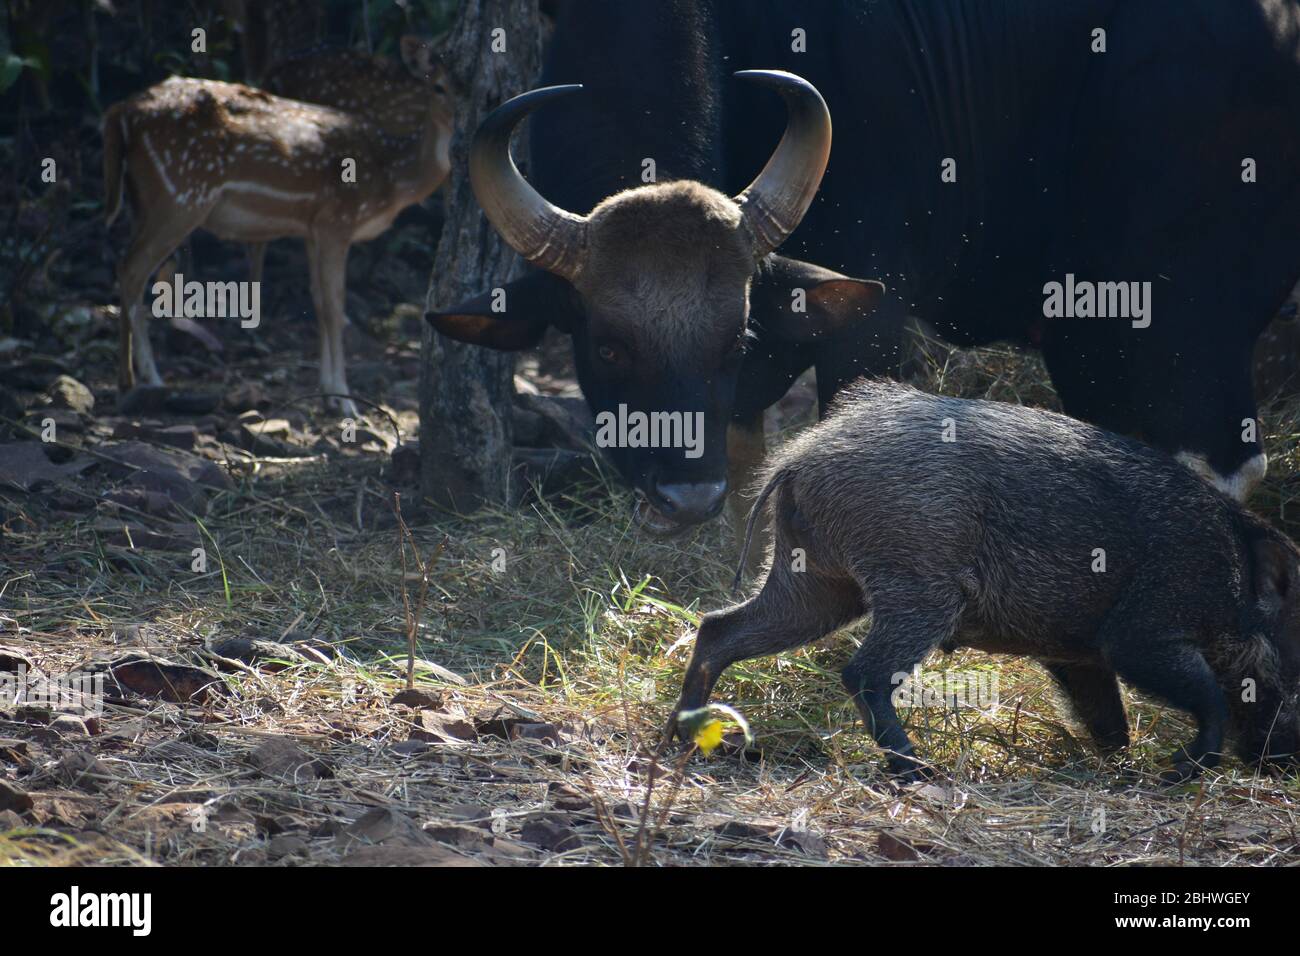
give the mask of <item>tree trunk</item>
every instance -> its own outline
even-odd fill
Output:
[[[536,0],[464,0],[459,20],[446,44],[445,64],[462,91],[451,148],[451,170],[446,189],[446,217],[430,283],[428,308],[445,307],[508,282],[521,272],[521,262],[486,221],[473,195],[467,172],[467,149],[481,118],[506,99],[532,88],[541,66],[541,32]],[[454,342],[424,326],[420,408],[421,487],[423,495],[438,504],[464,512],[486,503],[506,503],[509,499],[514,355]],[[493,52],[503,38],[492,34],[497,28],[504,30],[505,51]],[[526,146],[520,141],[515,155],[526,156]]]

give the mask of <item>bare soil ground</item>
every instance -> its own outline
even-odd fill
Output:
[[[1135,743],[1124,765],[1103,764],[1053,701],[1047,676],[1033,664],[964,653],[928,664],[964,678],[997,680],[996,708],[914,707],[907,721],[920,750],[946,771],[933,783],[899,789],[886,775],[839,684],[838,671],[867,630],[862,624],[809,649],[732,668],[715,695],[743,712],[757,736],[750,747],[733,735],[711,757],[657,748],[700,612],[729,602],[731,533],[719,524],[669,543],[640,537],[629,527],[629,496],[607,477],[495,512],[460,517],[421,506],[395,435],[414,436],[420,314],[436,222],[418,211],[351,261],[350,314],[371,333],[348,330],[352,385],[392,414],[369,413],[351,442],[314,399],[316,347],[300,251],[290,243],[273,247],[259,331],[218,323],[219,354],[186,332],[154,330],[170,392],[126,413],[115,408],[113,293],[108,266],[123,237],[87,229],[57,257],[33,257],[28,292],[49,304],[0,340],[0,679],[101,674],[105,705],[58,708],[0,699],[0,861],[13,863],[614,865],[785,864],[1289,864],[1300,860],[1299,785],[1231,762],[1192,785],[1165,790],[1155,780],[1163,759],[1191,730],[1182,715],[1130,696]],[[932,390],[1052,406],[1055,397],[1038,361],[1006,349],[933,354],[919,375]],[[1267,517],[1297,531],[1299,407],[1289,400],[1264,411],[1271,476],[1252,504]],[[575,395],[559,341],[520,363],[521,386],[545,393]],[[242,278],[238,250],[199,239],[190,276]],[[785,403],[778,430],[808,419],[812,396],[802,387]],[[404,692],[413,632],[415,693]],[[50,418],[56,442],[35,440]]]
[[[4,522],[0,568],[0,670],[107,674],[102,714],[0,702],[0,861],[153,864],[835,864],[1283,864],[1297,860],[1297,786],[1232,763],[1196,784],[1168,791],[1154,781],[1162,759],[1190,729],[1182,716],[1131,697],[1136,742],[1125,766],[1103,765],[1054,704],[1045,675],[1032,665],[969,654],[930,663],[950,672],[996,676],[999,702],[991,712],[929,707],[911,710],[909,729],[946,777],[901,790],[885,777],[836,676],[862,626],[798,653],[735,667],[717,691],[747,717],[757,735],[753,748],[731,739],[709,758],[656,749],[699,611],[727,602],[729,535],[719,526],[671,543],[641,539],[628,527],[626,494],[608,482],[529,502],[516,511],[460,517],[422,509],[392,456],[389,422],[372,415],[364,442],[341,442],[338,423],[310,401],[277,411],[294,393],[314,390],[291,337],[311,341],[308,324],[270,325],[267,348],[237,359],[169,362],[173,385],[227,398],[209,414],[115,414],[106,362],[92,357],[69,370],[95,388],[91,414],[46,409],[32,392],[25,423],[54,413],[67,447],[20,440],[0,446],[0,460],[14,461],[16,447],[54,456],[46,479],[21,492],[12,478],[0,491]],[[933,387],[1051,403],[1037,363],[1008,352],[958,353],[931,370]],[[105,459],[130,442],[130,461],[167,471],[138,449],[185,446],[183,454],[217,469],[213,486],[191,497]],[[411,323],[401,321],[377,360],[394,370],[371,396],[384,401],[408,436],[414,432]],[[1277,517],[1291,496],[1294,434],[1269,435],[1277,470],[1259,501]],[[425,587],[418,562],[430,563],[415,639],[415,694],[404,693],[408,628]],[[285,418],[272,434],[249,439],[236,407],[251,397],[262,410],[247,421]],[[403,491],[405,535],[391,503]],[[207,554],[207,570],[194,570],[194,547]],[[267,379],[264,396],[246,384]]]

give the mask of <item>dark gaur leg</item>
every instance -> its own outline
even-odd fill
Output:
[[[1111,755],[1127,747],[1130,741],[1129,728],[1116,675],[1110,668],[1101,665],[1081,664],[1047,663],[1046,668],[1068,699],[1077,717],[1084,725],[1103,754]]]
[[[923,765],[915,759],[913,746],[897,715],[891,696],[900,684],[897,675],[908,673],[936,647],[955,632],[963,604],[960,591],[940,592],[920,580],[903,578],[896,572],[884,572],[888,577],[888,588],[872,588],[873,620],[871,629],[842,673],[844,686],[859,709],[867,729],[880,747],[889,753],[887,764],[891,772],[905,779],[915,779],[922,775]]]
[[[1102,650],[1119,676],[1139,689],[1193,714],[1198,723],[1198,732],[1195,738],[1172,755],[1173,769],[1163,774],[1162,779],[1170,783],[1183,782],[1218,764],[1224,749],[1224,734],[1228,711],[1224,695],[1210,666],[1196,647],[1175,635],[1152,633],[1139,622],[1131,621],[1114,626],[1115,635],[1108,640],[1103,633]]]
[[[704,615],[683,684],[682,692],[674,713],[703,707],[723,670],[737,661],[770,655],[812,642],[857,619],[865,610],[859,588],[852,580],[791,571],[788,563],[778,560],[758,593],[738,606]]]

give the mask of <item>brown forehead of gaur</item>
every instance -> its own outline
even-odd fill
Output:
[[[644,360],[657,355],[670,362],[679,357],[709,362],[721,358],[741,334],[747,306],[748,283],[754,267],[748,237],[742,232],[740,208],[723,194],[697,183],[684,181],[632,189],[611,197],[596,207],[589,218],[588,256],[577,285],[588,307],[592,334],[620,338]]]

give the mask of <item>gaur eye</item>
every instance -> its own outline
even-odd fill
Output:
[[[620,351],[614,346],[610,344],[600,344],[597,349],[597,356],[604,362],[610,364],[614,364],[618,362],[620,358]]]

